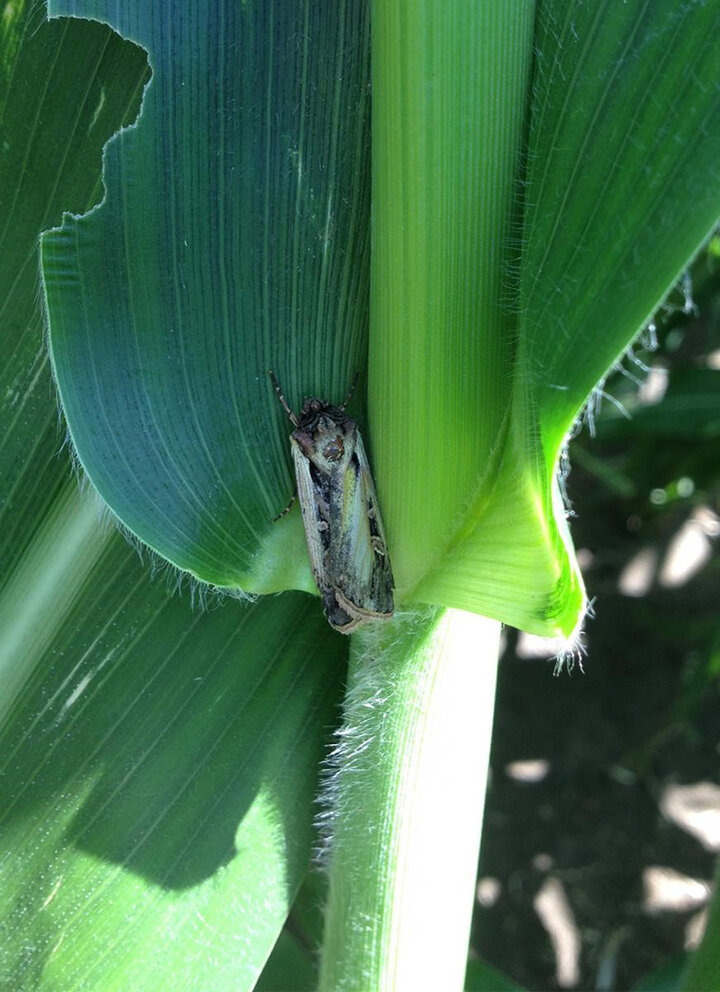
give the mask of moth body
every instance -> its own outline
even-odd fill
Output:
[[[299,415],[295,415],[287,404],[274,377],[271,373],[276,392],[295,428],[290,436],[299,499],[311,566],[327,618],[331,625],[343,633],[350,633],[367,622],[389,619],[393,613],[393,577],[375,489],[361,436],[356,423],[344,411],[345,404],[335,406],[315,398],[306,400]]]

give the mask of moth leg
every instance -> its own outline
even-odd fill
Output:
[[[294,492],[289,502],[285,508],[278,515],[273,518],[273,522],[276,522],[285,516],[289,513],[296,499],[296,495]]]
[[[298,422],[296,415],[289,406],[282,392],[278,381],[273,371],[272,370],[268,370],[273,387],[280,402],[293,425],[297,428]]]
[[[359,369],[355,373],[354,377],[347,395],[345,399],[339,408],[342,412],[349,403],[351,399],[357,384],[359,376]]]

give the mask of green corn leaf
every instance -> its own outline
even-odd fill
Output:
[[[39,310],[37,236],[41,229],[61,221],[63,208],[82,212],[102,199],[101,148],[113,131],[134,119],[148,75],[145,53],[94,21],[44,21],[44,3],[5,5],[0,22],[0,334],[3,346],[0,361],[0,684],[0,987],[11,989],[203,988],[211,962],[220,987],[251,987],[271,949],[308,862],[317,771],[342,678],[345,643],[328,628],[308,597],[296,595],[249,604],[232,601],[195,609],[105,522],[95,497],[79,493],[60,428]]]
[[[37,523],[49,510],[67,478],[67,460],[55,457],[62,444],[38,299],[39,295],[37,239],[41,230],[61,221],[63,210],[83,211],[103,198],[100,175],[102,146],[121,124],[130,122],[138,112],[141,92],[148,75],[145,53],[94,22],[45,21],[44,2],[4,5],[0,30],[0,327],[4,347],[0,367],[0,553],[0,587],[8,581]]]
[[[39,536],[33,559],[49,562],[55,543],[67,543],[73,528],[82,551],[65,561],[66,572],[82,570],[83,590],[57,608],[46,591],[45,616],[55,614],[51,638],[36,638],[33,617],[16,608],[11,619],[0,603],[4,632],[31,668],[0,734],[3,856],[0,860],[0,984],[7,989],[203,988],[211,960],[214,988],[251,988],[275,941],[308,861],[313,802],[324,734],[337,699],[339,665],[333,645],[338,639],[301,594],[194,612],[159,577],[152,583],[136,554],[117,533],[98,523],[95,499],[79,498],[74,482],[53,521]]]
[[[106,201],[84,219],[68,218],[42,242],[54,366],[63,406],[80,461],[104,499],[131,530],[176,565],[213,584],[266,592],[291,586],[313,589],[298,512],[273,525],[293,491],[288,454],[289,425],[272,389],[267,370],[274,369],[290,401],[299,405],[303,390],[340,402],[354,374],[365,362],[368,277],[368,16],[364,1],[328,5],[204,2],[182,10],[164,0],[143,0],[118,7],[111,26],[148,48],[153,71],[138,124],[110,143],[105,152]],[[106,5],[88,0],[54,0],[50,11],[107,18]]]
[[[391,4],[379,4],[375,30],[374,155],[389,158],[377,171],[375,209],[377,224],[371,363],[373,437],[396,573],[418,599],[477,610],[535,633],[570,633],[585,598],[554,480],[565,436],[591,390],[637,335],[720,215],[720,101],[714,40],[720,27],[717,4],[581,4],[565,0],[541,5],[533,34],[531,4],[445,5],[427,0],[423,25],[398,19]],[[425,62],[426,89],[415,80],[415,54]],[[394,53],[408,37],[413,55],[398,60]],[[399,195],[410,174],[414,196]],[[530,76],[529,107],[525,118],[525,82]],[[469,94],[455,80],[468,79]]]
[[[181,973],[188,990],[202,986],[211,960],[217,987],[251,987],[273,945],[307,863],[318,765],[324,751],[325,728],[332,724],[342,670],[339,639],[300,595],[194,611],[169,589],[166,578],[149,579],[147,568],[116,532],[101,523],[95,500],[80,496],[71,478],[32,540],[0,598],[2,705],[0,713],[0,779],[4,799],[0,819],[0,985],[9,988],[155,988],[168,986]]]
[[[344,646],[296,596],[193,614],[142,567],[69,481],[37,308],[35,239],[42,228],[44,285],[56,381],[80,464],[124,526],[166,559],[207,582],[259,592],[312,588],[298,511],[273,524],[292,491],[284,417],[266,375],[274,368],[293,407],[309,394],[340,401],[357,369],[363,374],[353,408],[368,432],[401,603],[457,605],[541,633],[571,633],[585,602],[555,478],[564,438],[591,390],[641,329],[720,215],[720,114],[713,45],[720,23],[717,4],[598,4],[419,0],[373,3],[371,164],[369,11],[359,0],[336,4],[51,0],[49,23],[39,2],[4,4],[0,26],[0,271],[4,352],[0,378],[0,526],[3,705],[4,847],[2,973],[10,987],[156,987],[181,972],[198,985],[211,958],[221,986],[249,986],[269,951],[307,859],[314,773],[342,669]],[[270,897],[262,920],[251,912],[269,878]]]
[[[579,5],[575,2],[484,4],[424,0],[402,7],[377,0],[373,16],[373,269],[367,422],[400,600],[461,606],[543,634],[571,634],[585,602],[556,479],[564,438],[593,387],[641,330],[720,214],[720,112],[711,39],[719,27],[717,5]],[[143,0],[113,12],[112,26],[149,50],[153,73],[138,124],[109,144],[105,156],[106,201],[87,218],[66,220],[42,242],[54,370],[81,464],[124,524],[169,560],[209,582],[257,591],[312,587],[297,510],[273,526],[292,489],[284,421],[266,373],[273,366],[292,406],[311,393],[337,402],[366,357],[369,289],[369,36],[366,4],[200,4],[177,18],[165,0]],[[51,12],[108,18],[99,0],[53,0]]]

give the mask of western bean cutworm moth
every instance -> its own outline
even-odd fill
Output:
[[[343,633],[350,633],[366,622],[389,619],[393,613],[393,577],[374,485],[361,436],[356,423],[344,413],[353,389],[339,407],[315,398],[306,399],[298,416],[286,402],[274,373],[270,372],[274,389],[294,428],[290,438],[297,488],[312,571],[320,593],[326,617],[332,626]]]

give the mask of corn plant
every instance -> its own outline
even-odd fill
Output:
[[[318,983],[325,989],[462,988],[489,750],[500,623],[576,643],[587,603],[565,516],[561,483],[567,442],[590,395],[642,331],[720,217],[720,97],[716,72],[717,0],[701,3],[427,0],[318,2],[130,0],[15,0],[0,7],[0,277],[2,287],[0,671],[2,675],[2,985],[15,989],[251,989],[264,968],[315,847],[329,877]],[[357,371],[360,382],[349,408],[368,444],[395,577],[395,618],[342,637],[322,617],[297,506],[276,521],[293,491],[287,421],[267,375],[273,369],[293,410],[309,395],[340,403]]]

